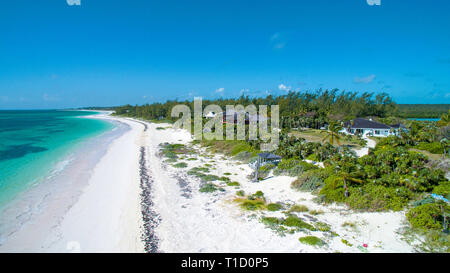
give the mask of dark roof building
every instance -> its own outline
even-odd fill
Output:
[[[344,127],[349,127],[353,129],[390,129],[391,127],[387,125],[381,123],[366,119],[360,118],[355,118],[353,121],[353,125],[352,122],[348,121],[344,123]]]
[[[274,154],[265,152],[266,153],[259,153],[258,156],[266,160],[281,160],[282,158],[283,157]]]

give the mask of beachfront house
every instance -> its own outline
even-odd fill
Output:
[[[216,113],[214,112],[208,112],[205,116],[205,118],[210,118],[208,119],[215,118],[216,117]]]
[[[395,134],[392,131],[390,126],[377,122],[376,122],[371,119],[355,118],[354,120],[345,122],[343,128],[340,132],[353,135],[357,134],[363,136],[387,137],[387,136]]]
[[[242,115],[246,116],[244,118],[245,124],[249,124],[249,122],[258,122],[267,120],[267,118],[261,115],[257,114],[250,114],[246,112],[242,111],[229,110],[225,112],[223,112],[223,122],[226,123],[230,122],[234,124],[238,123],[239,117]]]

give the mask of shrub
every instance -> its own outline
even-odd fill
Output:
[[[233,147],[231,151],[231,155],[234,156],[242,152],[248,152],[253,153],[255,151],[254,148],[245,142],[244,142],[237,144]]]
[[[296,216],[292,215],[290,215],[283,221],[283,225],[291,227],[296,227],[302,229],[307,229],[313,231],[317,230],[311,225],[305,222]]]
[[[265,208],[265,204],[264,200],[260,199],[253,200],[249,200],[247,199],[242,202],[240,206],[244,209],[247,210],[251,210],[251,211],[264,209]]]
[[[342,239],[341,242],[346,245],[350,247],[354,246],[346,240],[344,239]]]
[[[178,168],[186,168],[187,166],[187,164],[183,162],[179,162],[181,163],[174,164],[173,167]]]
[[[240,186],[240,183],[235,181],[231,182],[227,182],[227,185],[230,186]]]
[[[244,197],[242,196],[245,196],[245,192],[242,190],[240,190],[236,192],[236,195]]]
[[[220,181],[229,182],[230,182],[230,178],[223,176],[219,178]]]
[[[323,246],[327,244],[322,240],[317,237],[313,236],[306,236],[304,237],[300,237],[299,240],[301,243],[310,245],[315,246]]]
[[[270,211],[278,211],[282,209],[283,207],[282,205],[275,203],[271,203],[267,205],[267,209]]]
[[[321,187],[325,184],[324,182],[324,178],[327,174],[327,170],[317,169],[312,169],[314,170],[309,170],[301,174],[296,180],[292,182],[291,187],[298,190],[303,191],[314,191]]]
[[[228,172],[226,172],[225,171],[224,175],[228,176],[232,174]]]
[[[323,232],[327,232],[331,230],[331,227],[325,223],[321,222],[316,222],[314,225],[317,230],[318,228],[318,230]]]
[[[324,180],[325,185],[322,188],[319,193],[322,198],[324,202],[344,202],[345,200],[343,184],[342,180],[338,175],[333,175]]]
[[[312,215],[317,215],[325,213],[321,210],[311,210],[309,213]]]
[[[350,187],[349,189],[350,195],[345,201],[351,208],[372,211],[383,211],[390,210],[397,211],[402,210],[407,203],[408,203],[408,199],[401,196],[399,194],[395,189],[377,185],[368,184],[361,187],[354,188]]]
[[[303,205],[293,205],[289,210],[289,212],[307,212],[308,210],[307,206]]]
[[[299,175],[304,172],[313,169],[317,169],[317,166],[314,165],[294,158],[289,158],[291,159],[283,159],[278,165],[274,172],[275,175],[286,175],[294,177]]]
[[[246,162],[250,162],[254,157],[253,153],[247,152],[248,151],[244,151],[242,152],[241,152],[234,156],[234,159],[240,161]]]
[[[450,199],[450,181],[444,181],[446,182],[442,182],[438,185],[434,187],[432,192],[436,194],[441,195],[447,198],[448,199]]]
[[[431,204],[425,204],[411,209],[407,212],[406,217],[413,227],[421,229],[441,229],[442,225],[439,220],[441,216],[441,212],[438,204],[433,203]]]
[[[431,153],[436,154],[443,154],[443,149],[442,145],[438,142],[426,143],[428,142],[420,142],[419,144],[414,147],[415,148],[421,150],[425,150]]]
[[[344,222],[342,225],[342,227],[347,227],[356,228],[356,224],[352,222]]]
[[[260,167],[258,171],[258,179],[262,179],[266,178],[269,174],[271,170],[275,168],[275,165],[271,163],[269,163]]]
[[[282,221],[278,218],[274,217],[262,217],[261,220],[261,222],[267,225],[271,226],[275,225],[279,225],[281,222]]]
[[[177,162],[177,158],[170,158],[164,161],[164,162],[168,163],[172,163]]]
[[[223,191],[223,189],[219,188],[215,185],[211,183],[207,183],[205,184],[198,190],[203,193],[213,192],[219,190]]]

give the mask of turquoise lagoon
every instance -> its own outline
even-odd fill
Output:
[[[99,114],[95,112],[46,110],[44,111],[0,111],[0,205],[4,204],[9,200],[13,199],[17,194],[55,174],[59,170],[63,169],[67,163],[67,155],[76,149],[78,145],[87,139],[101,134],[113,128],[113,124],[99,119],[79,118],[88,115]]]

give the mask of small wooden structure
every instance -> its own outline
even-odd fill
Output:
[[[255,167],[255,175],[254,180],[255,182],[258,181],[258,172],[260,167],[268,163],[278,164],[282,157],[274,154],[265,152],[266,153],[259,153],[257,159],[257,161]]]

